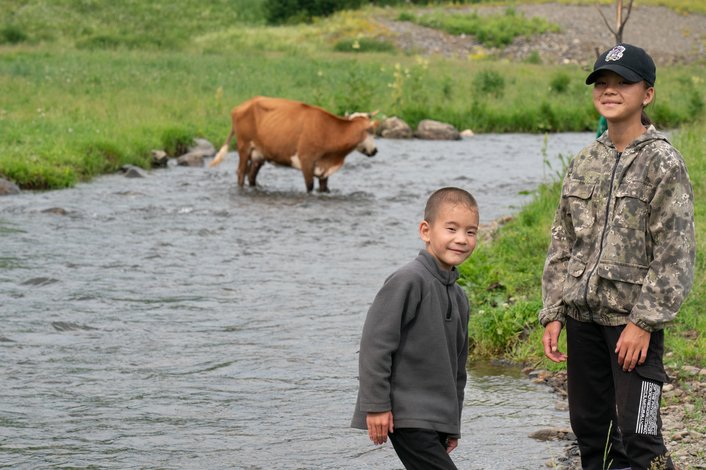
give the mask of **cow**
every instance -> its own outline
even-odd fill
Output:
[[[209,165],[209,168],[219,164],[227,153],[233,137],[237,137],[237,149],[239,156],[237,180],[239,186],[243,186],[246,172],[250,186],[255,186],[258,172],[266,161],[299,169],[303,172],[307,193],[314,189],[314,177],[318,178],[320,192],[328,192],[328,178],[343,165],[345,157],[355,149],[371,158],[378,152],[373,137],[378,122],[371,119],[372,115],[365,113],[355,113],[344,118],[336,116],[319,107],[292,100],[259,96],[250,99],[233,108],[231,114],[232,126],[226,141]]]

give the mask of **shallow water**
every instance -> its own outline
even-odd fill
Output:
[[[400,469],[391,446],[373,447],[363,432],[348,428],[357,389],[357,348],[366,311],[386,275],[415,256],[421,245],[416,232],[426,196],[439,186],[454,185],[468,189],[478,198],[483,223],[513,212],[529,197],[520,194],[552,176],[542,158],[543,135],[481,135],[459,142],[379,140],[379,153],[374,159],[353,153],[329,182],[332,193],[307,195],[299,171],[267,165],[259,174],[259,188],[238,189],[234,183],[234,154],[217,169],[175,167],[151,172],[147,179],[131,179],[115,174],[65,190],[0,198],[0,466],[16,468],[84,467],[91,465],[101,468]],[[539,469],[550,456],[561,454],[561,444],[535,442],[526,435],[542,427],[567,425],[567,414],[553,410],[555,399],[546,387],[530,383],[515,370],[471,363],[461,442],[453,457],[461,469]],[[555,155],[574,153],[593,138],[590,133],[549,135],[546,152],[556,164]]]

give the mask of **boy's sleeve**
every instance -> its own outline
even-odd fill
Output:
[[[653,243],[653,258],[643,284],[640,295],[629,316],[630,321],[648,331],[659,330],[673,320],[692,286],[694,277],[695,249],[695,238],[693,192],[687,171],[682,159],[679,157],[663,177],[650,203],[649,225],[648,229]]]
[[[571,257],[571,252],[575,237],[568,201],[564,194],[569,181],[570,181],[571,165],[563,182],[562,194],[558,208],[556,212],[551,231],[551,240],[546,259],[542,279],[542,291],[543,307],[539,313],[539,320],[543,327],[553,321],[560,321],[564,323],[566,315],[566,308],[563,302],[563,285],[567,270],[567,265]]]
[[[415,288],[408,279],[396,273],[386,280],[383,286],[376,296],[367,314],[362,335],[359,358],[359,372],[360,388],[359,392],[360,410],[365,413],[390,411],[392,409],[390,391],[391,387],[390,380],[392,368],[392,356],[399,346],[402,327],[415,312],[413,310],[420,300],[420,289]]]

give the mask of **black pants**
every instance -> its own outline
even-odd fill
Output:
[[[394,432],[388,435],[397,454],[407,470],[457,470],[457,468],[446,451],[446,442],[449,435],[426,429],[408,428],[395,428]]]
[[[655,464],[657,469],[675,469],[668,455],[661,433],[660,400],[662,385],[667,379],[662,362],[664,343],[663,331],[652,332],[646,362],[630,372],[625,372],[618,364],[615,348],[624,326],[613,327],[577,321],[567,317],[566,325],[568,362],[567,366],[569,407],[572,428],[577,437],[584,470],[620,469],[644,470]]]

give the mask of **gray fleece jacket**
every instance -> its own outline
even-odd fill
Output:
[[[389,277],[375,298],[368,312],[362,334],[359,358],[359,394],[351,426],[355,428],[366,429],[366,416],[368,412],[392,411],[395,428],[422,428],[447,433],[452,437],[460,437],[460,423],[467,375],[465,366],[468,354],[468,334],[469,304],[465,292],[456,283],[458,272],[455,268],[450,272],[440,269],[434,257],[423,249],[416,259],[404,266]]]

